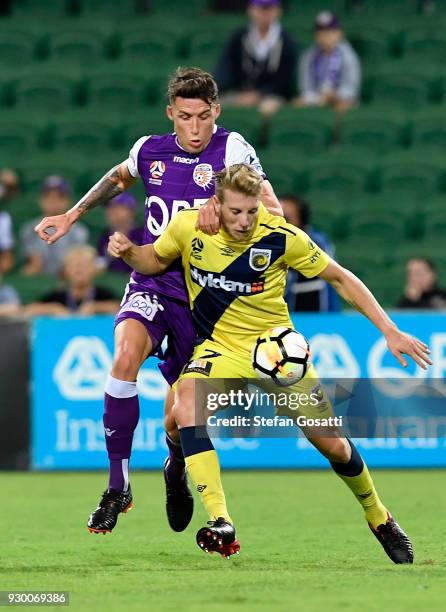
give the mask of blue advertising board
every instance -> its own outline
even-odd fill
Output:
[[[100,469],[108,466],[102,423],[103,386],[112,364],[113,338],[113,318],[106,316],[64,318],[38,318],[34,320],[32,332],[32,463],[33,469]],[[435,314],[395,314],[394,319],[402,329],[417,336],[430,346],[433,365],[426,373],[413,363],[404,371],[386,348],[385,340],[369,321],[356,313],[333,315],[296,315],[294,324],[309,340],[314,362],[321,377],[346,379],[367,378],[402,380],[425,377],[445,381],[446,365],[446,316]],[[213,440],[224,468],[312,468],[327,467],[327,462],[304,438],[270,439],[235,439]],[[163,407],[166,385],[157,366],[157,360],[152,358],[145,363],[137,380],[141,407],[140,423],[135,433],[131,463],[134,468],[160,468],[166,453],[163,428]],[[439,437],[406,437],[398,438],[357,439],[357,444],[371,467],[413,467],[446,466],[446,439]],[[399,393],[395,386],[388,393]]]

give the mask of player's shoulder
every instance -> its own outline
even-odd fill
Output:
[[[287,222],[283,216],[274,215],[270,213],[267,209],[263,207],[263,213],[260,219],[260,226],[271,229],[273,231],[277,231],[285,235],[293,237],[299,236],[304,233],[304,232],[292,224]]]
[[[177,227],[180,227],[182,231],[187,231],[195,227],[196,222],[198,218],[199,211],[199,207],[192,208],[186,208],[181,210],[175,215],[173,219]]]

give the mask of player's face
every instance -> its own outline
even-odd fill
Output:
[[[199,153],[204,150],[211,140],[216,120],[220,114],[220,104],[214,104],[211,105],[200,99],[193,99],[177,97],[174,103],[167,107],[167,116],[173,121],[175,130],[179,143],[183,149],[190,153]]]
[[[233,238],[243,241],[248,241],[253,232],[258,215],[259,205],[259,201],[257,197],[249,196],[230,190],[224,190],[224,202],[220,202],[221,222],[224,228]]]

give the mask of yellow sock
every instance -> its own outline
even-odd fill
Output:
[[[348,486],[364,509],[366,518],[372,527],[375,528],[379,525],[385,523],[388,517],[386,508],[382,503],[378,495],[374,486],[373,481],[365,463],[362,472],[356,476],[346,476],[341,474],[337,474]]]
[[[226,505],[225,497],[220,478],[220,467],[218,457],[215,450],[208,450],[185,457],[186,469],[195,485],[196,489],[199,493],[203,504],[211,519],[215,521],[218,517],[222,517],[232,524],[232,520],[229,515]]]

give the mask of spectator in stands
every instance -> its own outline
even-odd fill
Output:
[[[75,313],[85,315],[110,313],[115,314],[119,307],[119,301],[113,293],[107,289],[98,287],[94,284],[94,279],[98,271],[96,265],[97,251],[89,245],[80,245],[72,248],[66,255],[64,259],[63,276],[67,286],[61,290],[56,290],[42,297],[39,301],[24,307],[25,313],[29,315],[66,315]]]
[[[13,171],[9,169],[2,169],[0,172],[0,205],[2,209],[0,211],[0,274],[8,273],[14,267],[14,256],[13,252],[14,242],[11,217],[8,211],[3,209],[15,195],[19,188],[19,183],[17,174]]]
[[[441,310],[446,310],[446,290],[438,287],[437,282],[437,273],[436,268],[433,262],[426,258],[421,257],[408,260],[406,267],[406,272],[407,276],[404,294],[400,299],[398,303],[398,307],[403,308]]]
[[[20,313],[20,299],[15,289],[11,286],[3,283],[0,274],[0,316],[5,316],[12,315]]]
[[[110,235],[116,231],[125,234],[134,244],[141,245],[142,243],[144,227],[135,227],[135,217],[137,206],[136,199],[129,193],[124,192],[120,195],[110,200],[106,206],[105,212],[107,221],[107,228],[101,235],[98,242],[98,251],[101,267],[106,268],[111,271],[128,273],[132,270],[123,259],[110,258],[107,253],[107,248]]]
[[[281,0],[249,0],[247,11],[250,23],[232,34],[224,49],[216,69],[215,76],[225,104],[249,107],[258,107],[263,114],[273,114],[284,101],[292,99],[294,94],[294,78],[297,62],[296,46],[292,38],[283,28],[280,22],[281,10]]]
[[[285,298],[289,307],[290,311],[325,312],[329,311],[335,312],[340,310],[340,303],[336,291],[325,281],[318,278],[308,279],[296,271],[291,269],[289,271],[285,293]],[[334,247],[325,234],[313,228],[310,224],[310,208],[307,202],[298,196],[287,194],[279,198],[282,206],[285,218],[288,222],[305,231],[315,243],[331,256],[334,256]]]
[[[359,102],[361,71],[359,59],[349,42],[345,40],[340,24],[336,16],[328,11],[323,11],[317,15],[315,22],[315,44],[306,51],[302,57],[299,69],[299,89],[300,95],[296,102],[297,106],[330,106],[339,112],[344,112]]]
[[[21,271],[26,275],[35,275],[40,274],[57,275],[61,272],[65,255],[73,246],[86,244],[88,240],[88,231],[84,225],[77,223],[68,234],[64,236],[54,244],[50,246],[40,239],[34,231],[34,227],[41,221],[40,217],[26,223],[21,229],[21,243],[26,262]],[[62,214],[70,207],[70,186],[61,176],[49,176],[44,181],[41,188],[40,207],[44,216],[50,216]]]

